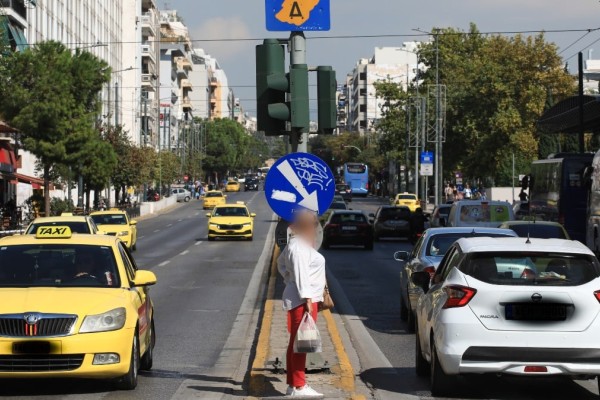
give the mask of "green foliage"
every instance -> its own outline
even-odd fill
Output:
[[[171,151],[167,150],[161,150],[158,155],[158,161],[155,167],[153,179],[157,182],[162,182],[162,185],[168,185],[175,182],[180,177],[181,167],[181,161],[179,157]]]
[[[53,197],[50,204],[51,214],[53,216],[60,216],[64,212],[72,212],[74,209],[74,205],[71,199],[64,199]]]

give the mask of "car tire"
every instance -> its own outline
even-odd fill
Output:
[[[434,397],[444,397],[452,395],[455,389],[456,379],[455,377],[446,374],[440,364],[435,343],[432,338],[431,349],[431,361],[430,365],[431,381],[431,392]]]
[[[407,299],[408,297],[407,306],[407,321],[406,319],[407,327],[407,332],[409,333],[413,333],[415,332],[416,322],[415,315],[412,309],[410,298],[407,291]]]
[[[130,362],[129,370],[127,374],[120,378],[118,380],[116,384],[117,389],[122,390],[133,390],[137,387],[138,379],[138,374],[140,362],[139,347],[139,339],[138,335],[137,330],[135,331],[132,347],[132,352]]]
[[[215,241],[215,237],[212,237],[208,236],[208,241]]]
[[[142,356],[140,364],[140,369],[146,371],[152,370],[153,364],[153,350],[155,346],[156,340],[154,324],[153,318],[149,326],[150,343],[146,353]]]
[[[380,234],[376,233],[374,233],[373,240],[376,241],[380,241]]]
[[[188,196],[187,196],[184,198],[184,202],[188,202],[192,199]]]
[[[407,306],[404,300],[404,298],[401,293],[400,296],[400,318],[401,320],[406,322],[408,318],[409,311]]]
[[[423,356],[420,341],[418,326],[417,327],[415,337],[415,365],[416,375],[420,377],[425,377],[430,375],[431,369],[430,365],[427,361]]]
[[[253,241],[253,235],[249,237],[248,240],[249,241]]]

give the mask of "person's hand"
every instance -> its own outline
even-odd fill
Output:
[[[311,299],[307,299],[305,305],[306,312],[308,312],[311,316],[312,314],[312,308],[313,306],[312,301]]]

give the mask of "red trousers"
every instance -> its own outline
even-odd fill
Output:
[[[303,387],[306,383],[305,377],[306,361],[306,353],[294,353],[294,341],[306,309],[304,304],[288,311],[288,330],[290,333],[290,338],[287,353],[286,362],[287,384],[292,387]],[[317,321],[318,307],[319,303],[313,303],[312,308],[312,316],[315,322]]]

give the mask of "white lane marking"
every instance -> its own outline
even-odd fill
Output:
[[[146,236],[140,236],[139,235],[138,240],[143,238]]]
[[[197,242],[196,241],[195,246],[198,246],[202,244],[204,242],[199,242],[201,241]]]
[[[183,256],[189,253],[189,250],[184,250],[186,251],[183,251],[179,254]]]
[[[193,312],[211,313],[216,313],[222,311],[220,310],[211,310],[203,309],[199,309],[197,310],[190,310]]]
[[[182,219],[178,219],[177,223],[178,222],[182,222],[184,220]]]
[[[158,265],[160,267],[162,267],[168,265],[170,262],[170,260],[167,260],[163,262]]]
[[[172,222],[171,224],[168,224],[167,227],[169,227],[173,226]]]
[[[156,229],[155,231],[154,229],[154,233],[160,232],[160,229]]]
[[[195,213],[194,216],[199,216],[200,215],[199,211],[198,213]]]

